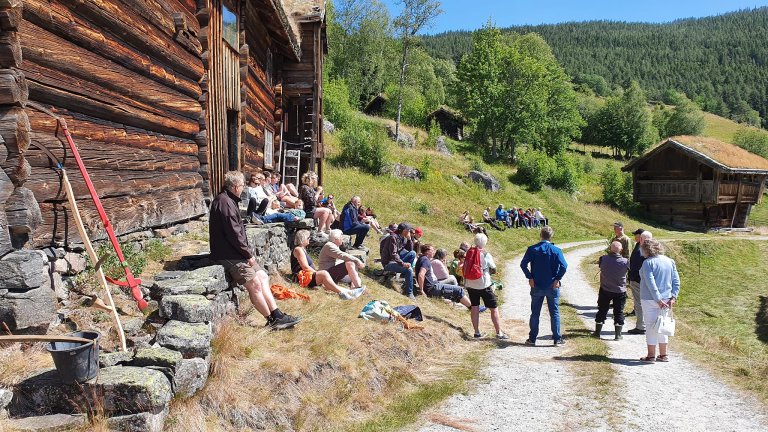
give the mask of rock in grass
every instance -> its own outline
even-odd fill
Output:
[[[119,416],[114,416],[107,419],[107,424],[110,430],[125,432],[161,432],[164,428],[164,423],[167,417],[169,410],[167,406],[165,408],[149,412],[144,412],[136,414],[131,414]]]
[[[132,414],[164,408],[172,397],[171,384],[162,372],[139,367],[128,367],[116,366],[102,369],[97,379],[97,385],[103,393],[103,404],[105,412]]]
[[[213,315],[212,302],[202,295],[196,295],[189,294],[185,295],[170,295],[162,297],[159,302],[159,308],[160,316],[168,319],[193,323],[207,322],[212,321]]]
[[[210,325],[202,323],[187,323],[173,320],[170,321],[157,332],[156,342],[164,347],[181,352],[185,358],[198,357],[205,357],[210,354],[212,334]]]
[[[191,397],[204,386],[207,380],[209,372],[209,366],[205,359],[200,358],[182,359],[174,377],[174,390],[175,394],[185,398]]]
[[[0,261],[0,287],[11,290],[27,290],[37,288],[43,285],[47,275],[47,257],[44,252],[37,250],[18,250],[5,255]]]
[[[62,431],[77,430],[86,425],[86,415],[50,414],[52,415],[34,416],[10,420],[6,423],[10,430],[17,431],[34,431],[38,432],[43,431]]]
[[[468,173],[468,177],[473,181],[477,183],[481,183],[485,189],[494,192],[498,192],[500,189],[500,184],[498,180],[492,175],[488,173],[473,170]]]

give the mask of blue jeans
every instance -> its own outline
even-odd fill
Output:
[[[560,331],[559,298],[559,289],[550,289],[531,289],[531,315],[529,323],[530,329],[529,340],[535,342],[538,335],[540,315],[544,300],[546,297],[551,323],[551,329],[554,341],[562,339]]]
[[[413,269],[414,266],[415,268],[415,264],[417,256],[416,251],[410,251],[402,250],[398,252],[398,253],[402,261],[407,263],[411,263]]]
[[[361,223],[357,223],[348,229],[343,231],[343,234],[348,235],[356,235],[354,245],[352,246],[356,248],[362,245],[365,238],[369,232],[370,226],[366,224]]]
[[[398,273],[404,277],[405,281],[405,288],[407,296],[413,295],[413,267],[407,268],[395,262],[393,262],[384,266],[384,270],[393,272]]]
[[[289,213],[274,213],[274,214],[259,216],[260,219],[265,223],[288,222],[296,220],[295,216]]]

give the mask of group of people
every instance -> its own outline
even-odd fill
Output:
[[[511,228],[524,228],[528,229],[537,228],[541,228],[549,225],[548,218],[544,216],[541,208],[535,208],[511,207],[506,210],[503,204],[498,204],[496,210],[492,211],[491,207],[486,207],[482,214],[482,222],[475,222],[474,218],[470,215],[469,210],[465,210],[459,217],[459,223],[464,225],[468,231],[477,233],[480,232],[487,234],[486,228],[482,225],[489,225],[495,229],[501,231]]]

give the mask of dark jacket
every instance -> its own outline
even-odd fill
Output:
[[[381,262],[383,267],[392,262],[396,262],[400,265],[404,264],[398,253],[400,249],[400,236],[394,233],[385,237],[381,242],[380,247]]]
[[[600,289],[608,292],[620,294],[626,292],[626,282],[629,263],[627,259],[619,254],[612,253],[599,257],[600,279]]]
[[[630,257],[629,266],[629,270],[628,277],[630,281],[638,282],[639,283],[641,279],[640,274],[640,270],[645,260],[641,252],[639,243],[636,243]]]
[[[358,219],[358,209],[353,206],[351,202],[348,202],[343,208],[341,218],[342,231],[346,232],[354,227],[359,224]]]
[[[248,243],[238,204],[241,200],[229,191],[225,190],[216,196],[211,205],[209,219],[210,256],[212,260],[249,260],[252,256]]]

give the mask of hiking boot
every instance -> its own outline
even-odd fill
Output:
[[[614,340],[623,340],[622,331],[623,326],[619,325],[616,325],[615,328],[615,336]]]
[[[269,318],[267,325],[274,330],[281,330],[290,328],[294,326],[300,322],[301,318],[292,316],[285,313],[281,318],[275,318],[270,321]]]
[[[478,332],[473,334],[475,335],[473,336],[475,339],[479,339],[483,337],[484,336],[480,333]]]
[[[536,346],[535,341],[530,341],[532,340],[528,339],[523,343],[527,346]]]
[[[637,335],[643,335],[647,332],[646,331],[642,329],[635,328],[628,331],[628,334]]]
[[[565,345],[566,342],[565,342],[564,338],[559,338],[561,339],[554,340],[553,343],[554,346],[560,346]]]
[[[595,329],[593,333],[591,333],[591,336],[595,338],[600,338],[600,335],[603,325],[602,323],[596,323],[595,325]]]

